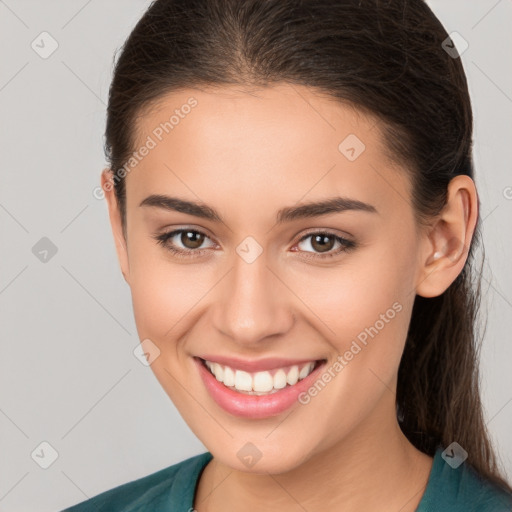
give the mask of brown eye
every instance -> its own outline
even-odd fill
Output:
[[[348,240],[333,233],[325,232],[314,232],[303,236],[299,242],[298,247],[302,244],[307,245],[300,248],[302,252],[311,253],[306,256],[319,258],[332,257],[355,248],[356,243],[350,240]],[[313,250],[308,250],[308,245]],[[338,248],[335,249],[336,244],[338,244]],[[304,243],[309,240],[309,244]]]
[[[205,252],[205,249],[202,247],[206,239],[210,240],[207,235],[199,231],[192,229],[182,229],[184,228],[156,235],[155,238],[159,244],[163,246],[171,252],[177,255],[184,256],[194,256],[199,255]]]
[[[311,241],[311,245],[316,251],[321,252],[327,252],[333,248],[335,241],[333,235],[317,234],[312,235]]]
[[[196,231],[181,231],[180,241],[186,249],[197,249],[204,243],[205,235]]]
[[[186,229],[182,228],[154,236],[158,243],[177,256],[190,257],[205,255],[207,253],[208,245],[205,249],[203,246],[204,242],[211,239],[204,233],[193,229]],[[299,252],[308,253],[306,257],[311,257],[319,259],[333,257],[350,250],[356,247],[356,243],[339,236],[333,233],[325,232],[313,232],[302,237],[297,245],[299,246],[309,239],[311,240],[309,244],[312,250],[302,247]],[[216,246],[213,243],[210,248]],[[337,249],[333,250],[337,244]]]

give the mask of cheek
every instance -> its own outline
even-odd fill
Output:
[[[406,337],[410,313],[415,294],[411,293],[414,267],[408,251],[403,247],[398,249],[390,243],[381,245],[376,244],[362,251],[353,253],[336,268],[318,268],[309,272],[296,272],[291,281],[295,283],[294,290],[314,315],[309,316],[324,336],[335,353],[343,357],[346,365],[355,368],[354,373],[345,371],[351,374],[349,382],[361,384],[361,375],[367,376],[370,368],[387,383],[392,379],[398,368]]]
[[[195,314],[201,299],[208,290],[207,284],[204,279],[200,280],[200,272],[191,272],[192,266],[181,268],[168,262],[156,262],[152,264],[146,264],[131,277],[130,284],[135,319],[140,336],[151,337],[158,343],[170,338],[177,339],[183,329],[181,324],[188,324]]]
[[[336,266],[322,268],[314,267],[304,270],[305,267],[293,267],[285,280],[293,284],[293,290],[297,295],[325,325],[330,338],[343,340],[355,335],[366,327],[370,327],[398,301],[403,305],[404,300],[411,301],[415,294],[411,294],[413,269],[411,258],[398,254],[393,248],[375,246],[351,253]],[[389,313],[393,317],[394,309]]]
[[[181,267],[172,263],[167,259],[163,248],[150,241],[148,242],[134,242],[129,254],[130,264],[130,285],[135,321],[141,338],[149,338],[157,343],[161,342],[168,336],[174,336],[174,328],[194,302],[199,301],[201,290],[198,286],[198,278],[190,266]]]
[[[324,442],[327,446],[339,436],[349,432],[375,409],[381,400],[391,400],[394,384],[405,342],[414,294],[409,294],[408,279],[397,262],[381,253],[380,257],[363,258],[358,262],[332,272],[328,277],[321,279],[319,273],[308,278],[302,277],[301,292],[304,301],[318,317],[314,322],[317,330],[321,330],[332,351],[334,361],[327,370],[325,390],[318,393],[318,398],[311,398],[312,413],[306,421],[311,421],[309,428],[321,428],[316,419],[321,413],[324,424],[336,424],[339,428],[326,434]],[[323,384],[318,384],[317,389],[324,389]]]

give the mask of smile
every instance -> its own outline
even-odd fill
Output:
[[[197,357],[192,357],[202,381],[211,399],[226,412],[232,415],[245,418],[256,419],[266,418],[278,415],[287,410],[295,404],[299,404],[298,397],[310,387],[318,377],[323,368],[327,363],[326,359],[295,362],[297,364],[284,364],[292,360],[284,361],[277,365],[270,360],[256,363],[242,362],[237,366],[244,366],[245,370],[237,368],[235,363],[230,365]],[[258,366],[261,371],[248,371],[250,366]],[[268,369],[261,370],[262,365]]]
[[[259,395],[270,394],[275,392],[288,386],[292,386],[309,375],[319,361],[312,361],[308,363],[300,365],[291,365],[286,367],[252,373],[237,369],[224,365],[206,360],[204,363],[218,382],[222,383],[227,387],[246,394]]]

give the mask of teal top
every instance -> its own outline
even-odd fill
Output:
[[[197,483],[203,469],[213,457],[210,452],[205,452],[141,478],[121,485],[60,512],[192,512]],[[436,451],[425,491],[416,512],[512,512],[512,495],[497,488],[490,482],[482,479],[471,467],[464,463],[454,469],[444,461],[441,455],[443,450],[439,447]]]

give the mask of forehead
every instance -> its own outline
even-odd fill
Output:
[[[191,89],[175,91],[162,97],[138,118],[135,149],[140,156],[127,177],[127,203],[134,203],[149,194],[179,192],[190,198],[206,198],[220,205],[229,196],[231,206],[258,208],[263,196],[267,207],[275,200],[281,206],[328,195],[350,196],[385,208],[388,201],[409,195],[409,179],[386,158],[379,123],[376,119],[353,107],[304,86],[281,84],[276,86],[253,89],[243,89],[232,86],[212,89]]]

